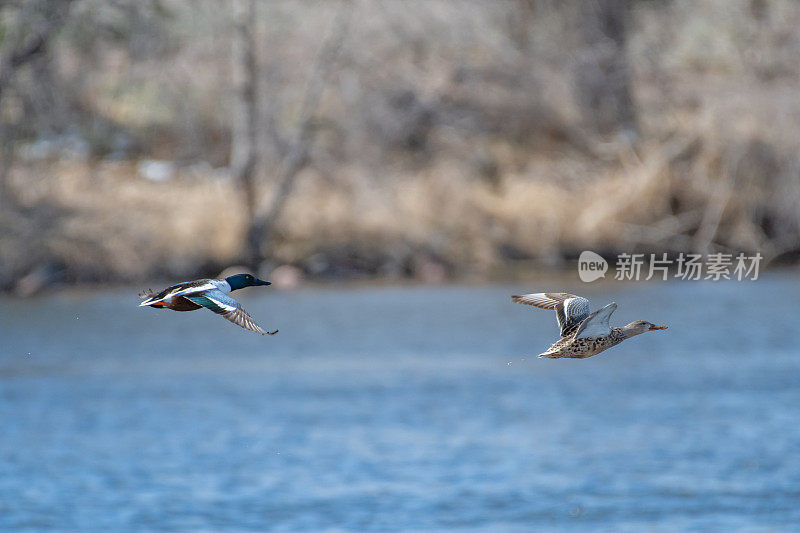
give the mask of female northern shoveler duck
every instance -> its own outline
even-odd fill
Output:
[[[568,293],[535,293],[519,296],[511,296],[514,302],[533,306],[549,310],[555,310],[562,338],[538,357],[559,358],[585,358],[593,356],[633,336],[649,331],[668,329],[667,326],[659,326],[643,320],[635,321],[623,327],[609,327],[610,316],[617,308],[617,303],[611,303],[591,314],[588,299]]]
[[[240,303],[228,295],[231,291],[253,286],[270,285],[270,282],[261,280],[249,274],[238,274],[222,279],[203,279],[181,283],[171,286],[156,294],[151,291],[144,291],[138,295],[145,300],[139,305],[162,309],[170,309],[176,311],[192,311],[204,307],[220,315],[243,328],[262,334],[273,335],[279,331],[270,332],[263,330],[242,307]]]

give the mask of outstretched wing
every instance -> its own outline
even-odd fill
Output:
[[[582,322],[575,333],[576,338],[596,337],[610,334],[611,329],[609,323],[609,319],[617,307],[617,304],[612,302],[592,314]]]
[[[268,332],[262,329],[242,307],[239,302],[217,289],[212,289],[199,294],[184,295],[184,297],[222,316],[237,325],[245,329],[264,335],[274,335],[278,331]]]
[[[531,305],[543,309],[552,310],[556,311],[561,336],[564,337],[571,335],[588,316],[590,311],[589,302],[586,298],[567,293],[533,293],[531,294],[512,296],[512,300],[517,303]]]

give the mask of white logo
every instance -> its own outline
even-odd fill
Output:
[[[581,280],[588,283],[604,277],[608,267],[607,261],[600,255],[592,251],[582,251],[579,257],[578,266],[578,273]]]

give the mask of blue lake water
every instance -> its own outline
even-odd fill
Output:
[[[239,292],[243,304],[263,327],[281,329],[275,337],[262,337],[240,329],[209,312],[178,313],[138,308],[137,289],[94,292],[68,292],[30,300],[0,299],[0,529],[19,531],[466,531],[475,532],[580,531],[797,531],[800,526],[800,352],[797,335],[800,312],[800,280],[792,274],[766,276],[755,282],[613,283],[558,287],[529,284],[431,287],[310,287],[295,291],[252,289]],[[613,300],[619,304],[615,325],[641,319],[671,326],[668,331],[647,333],[586,361],[536,359],[558,333],[551,313],[510,303],[509,294],[546,289],[579,290],[597,307]]]

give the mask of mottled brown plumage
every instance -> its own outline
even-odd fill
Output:
[[[609,334],[595,337],[576,337],[575,335],[561,339],[555,343],[545,352],[538,357],[557,358],[586,358],[596,355],[605,350],[612,347],[633,336],[649,331],[668,329],[667,326],[658,326],[645,321],[637,321],[622,327],[613,327]]]
[[[584,314],[588,306],[588,300],[568,293],[536,293],[522,296],[512,296],[513,301],[556,311],[559,324],[563,337],[538,357],[555,358],[576,358],[580,359],[590,357],[618,344],[628,338],[649,331],[668,329],[667,326],[659,326],[643,320],[633,322],[623,327],[610,327],[608,323],[611,315],[617,307],[615,303],[611,303],[589,315]],[[571,302],[581,304],[569,306]]]

